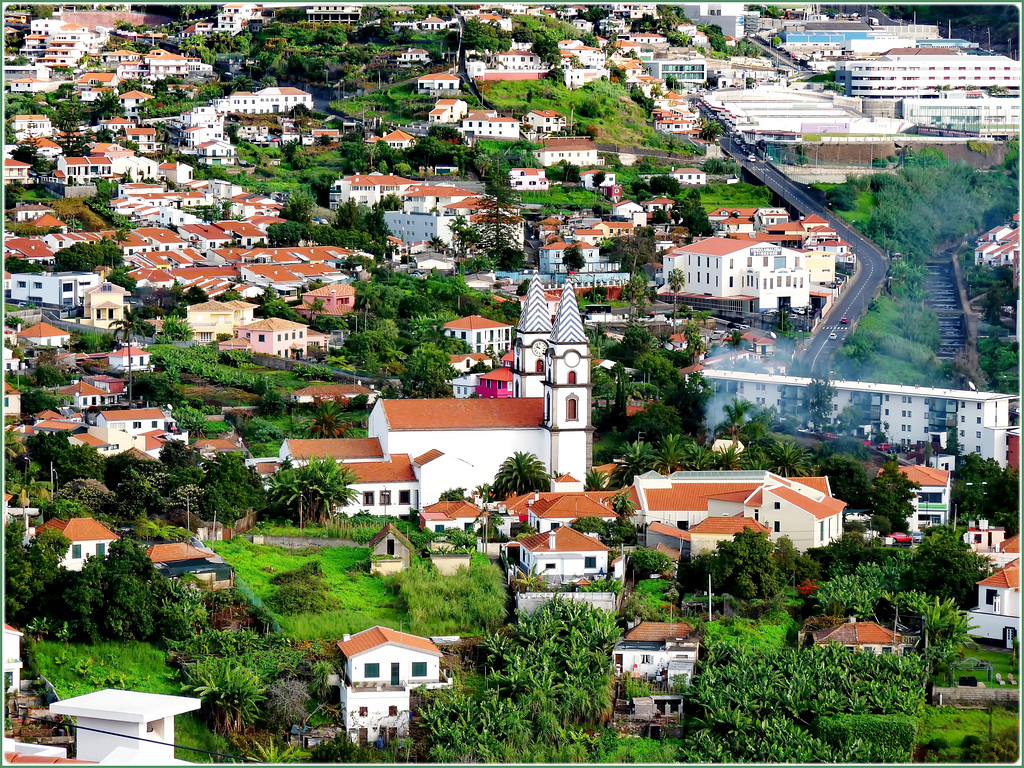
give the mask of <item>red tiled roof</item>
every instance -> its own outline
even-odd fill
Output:
[[[663,622],[643,621],[625,634],[624,639],[628,641],[661,642],[671,639],[683,638],[694,632],[693,627],[688,624],[680,622]]]
[[[536,516],[543,519],[574,519],[586,517],[616,518],[616,513],[610,507],[593,498],[585,492],[567,492],[563,493],[553,492],[546,497],[535,501],[531,509]]]
[[[690,534],[729,534],[734,535],[748,529],[757,532],[769,533],[769,528],[750,518],[739,516],[731,517],[709,517],[689,530]]]
[[[686,541],[690,540],[689,531],[685,531],[659,522],[651,522],[648,527],[648,531],[663,535],[668,536]]]
[[[1001,547],[1001,552],[1006,553],[1013,553],[1020,554],[1020,536],[1019,534],[1004,541]]]
[[[355,474],[358,483],[383,482],[414,482],[416,477],[408,454],[391,454],[389,461],[352,462],[344,465]]]
[[[201,559],[207,559],[214,556],[212,554],[198,549],[185,542],[166,543],[156,544],[148,548],[147,554],[154,563],[162,563]]]
[[[817,631],[811,633],[816,644],[824,644],[830,642],[837,642],[847,645],[874,645],[901,644],[902,638],[901,634],[872,622],[864,622],[858,621],[845,623],[838,626]]]
[[[58,336],[70,336],[69,332],[57,328],[45,322],[42,322],[21,331],[16,335],[22,338],[48,338]]]
[[[293,457],[301,460],[317,457],[329,457],[337,460],[378,458],[383,459],[384,453],[377,438],[335,438],[331,439],[289,439],[288,443]]]
[[[555,546],[552,550],[550,546],[551,534],[547,531],[518,541],[521,546],[533,552],[545,552],[610,551],[610,549],[595,538],[576,531],[568,527],[562,526],[554,531]]]
[[[438,458],[442,457],[444,453],[436,449],[432,449],[414,458],[413,462],[421,466],[424,465]]]
[[[54,528],[60,531],[72,542],[81,541],[112,541],[121,538],[93,518],[73,518],[69,521],[65,521],[54,518],[45,522],[42,527]]]
[[[496,321],[477,315],[463,317],[445,324],[444,328],[448,329],[463,330],[480,330],[504,328],[510,328],[510,325]]]
[[[357,655],[389,643],[398,645],[439,656],[442,654],[434,643],[425,638],[393,630],[385,627],[376,626],[351,636],[350,640],[337,642],[338,646],[346,657],[350,659]]]
[[[917,465],[900,466],[899,471],[912,481],[924,486],[936,486],[945,487],[949,482],[950,476],[950,472],[946,470]]]
[[[1019,591],[1020,587],[1020,564],[1019,560],[1015,560],[1000,570],[983,580],[977,582],[978,585],[985,586],[1008,588],[1014,589]]]
[[[707,511],[709,498],[716,497],[726,493],[743,492],[747,495],[762,487],[761,482],[734,483],[714,482],[682,483],[672,483],[671,488],[665,489],[652,488],[644,490],[649,509],[655,511]]]
[[[531,428],[541,427],[543,421],[543,398],[491,398],[487,399],[472,399],[392,400],[380,401],[390,429],[395,431],[418,430],[488,429]]]
[[[440,501],[434,504],[426,506],[421,514],[424,519],[475,519],[481,515],[482,510],[474,504],[463,500],[457,501]]]
[[[846,506],[846,502],[826,496],[820,501],[816,501],[790,488],[778,487],[767,491],[787,501],[812,515],[819,520],[828,518],[841,513]]]

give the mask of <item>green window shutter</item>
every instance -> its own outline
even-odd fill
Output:
[[[72,558],[76,559],[80,559],[82,556],[82,546],[78,544],[72,544]]]
[[[99,557],[105,557],[105,543],[98,543],[96,547],[96,555]]]
[[[412,662],[412,677],[417,678],[427,677],[427,662]]]
[[[365,678],[380,678],[380,667],[379,663],[374,663],[372,664],[365,664]]]

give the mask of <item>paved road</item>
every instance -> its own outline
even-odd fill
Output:
[[[749,161],[741,146],[731,138],[723,137],[720,143],[724,151],[769,187],[776,194],[804,215],[816,214],[827,220],[842,238],[851,244],[858,259],[858,272],[839,299],[825,321],[813,335],[802,356],[803,361],[809,361],[813,373],[829,374],[833,356],[867,310],[868,305],[883,283],[888,267],[887,255],[881,249],[850,226],[827,211],[816,198],[811,196],[806,185],[794,182],[763,160]],[[849,317],[850,323],[844,326],[840,323],[841,317]],[[829,338],[834,332],[838,338]]]

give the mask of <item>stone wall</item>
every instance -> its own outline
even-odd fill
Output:
[[[271,536],[254,534],[245,537],[253,543],[284,547],[288,549],[301,549],[312,546],[325,548],[346,546],[351,547],[362,546],[353,540],[313,537]]]
[[[401,572],[405,567],[401,559],[397,558],[387,559],[373,560],[370,573],[384,575],[391,575]]]
[[[618,597],[615,593],[579,592],[530,592],[518,594],[516,598],[516,606],[518,610],[524,611],[527,615],[531,614],[543,605],[557,598],[563,600],[589,603],[593,607],[615,612],[618,607]]]
[[[441,574],[446,575],[454,574],[460,568],[469,568],[471,561],[471,555],[467,554],[431,554],[430,558],[432,562]]]
[[[166,24],[174,20],[172,17],[147,13],[127,12],[120,11],[116,12],[96,11],[64,11],[60,18],[67,23],[76,24],[94,30],[99,26],[114,28],[117,21],[123,20],[135,26],[144,25],[152,27]]]
[[[935,687],[932,692],[931,703],[935,706],[957,706],[973,708],[984,708],[992,704],[1005,705],[1012,704],[1019,707],[1020,697],[1020,689],[994,688],[953,687],[955,688]]]

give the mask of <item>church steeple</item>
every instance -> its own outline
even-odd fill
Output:
[[[534,270],[526,297],[521,308],[521,314],[514,346],[513,397],[541,397],[543,389],[543,360],[548,347],[547,339],[552,329],[552,325],[546,297],[538,272]]]
[[[571,279],[570,277],[566,282],[562,292],[551,332],[550,340],[552,344],[587,344],[587,339]]]

